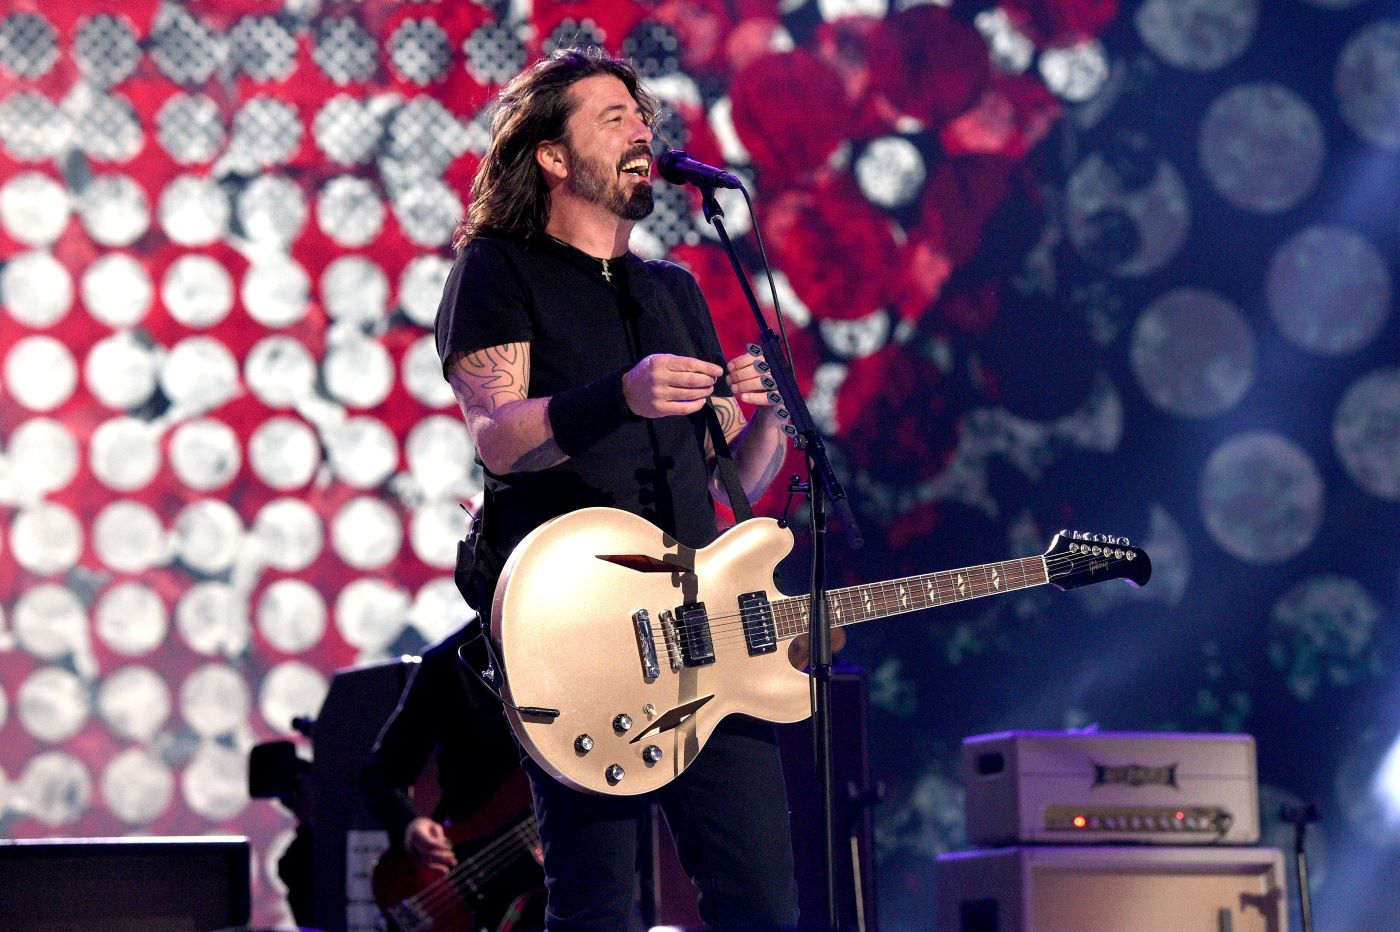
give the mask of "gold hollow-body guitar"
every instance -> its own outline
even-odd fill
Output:
[[[793,547],[793,534],[769,517],[739,523],[702,550],[683,547],[644,519],[614,508],[585,508],[545,522],[518,545],[504,567],[492,605],[492,628],[504,670],[508,720],[528,754],[547,772],[574,789],[605,795],[634,795],[660,789],[688,767],[723,717],[737,712],[774,722],[795,722],[810,715],[809,678],[789,661],[787,645],[808,630],[810,596],[784,596],[774,587],[774,570]],[[1122,538],[1059,532],[1042,555],[827,591],[827,606],[832,627],[1048,584],[1063,589],[1119,578],[1141,587],[1152,574],[1148,556]]]

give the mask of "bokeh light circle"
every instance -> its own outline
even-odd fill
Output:
[[[99,511],[92,525],[93,550],[104,564],[114,570],[125,573],[139,573],[167,562],[170,556],[169,539],[158,515],[142,502],[119,499],[108,504]]]
[[[450,385],[443,376],[434,336],[429,335],[419,339],[409,346],[403,357],[400,374],[403,383],[410,395],[428,408],[442,408],[454,404],[454,396]]]
[[[0,186],[0,226],[13,238],[19,242],[32,247],[46,246],[58,239],[70,220],[71,206],[68,192],[48,175],[33,171],[16,173]]]
[[[1372,144],[1389,151],[1400,151],[1400,73],[1395,65],[1400,58],[1400,20],[1382,20],[1361,28],[1347,43],[1338,59],[1335,76],[1335,88],[1343,117],[1358,136]]]
[[[98,600],[94,609],[94,618],[97,635],[108,649],[124,656],[142,656],[150,653],[164,642],[168,628],[168,615],[165,603],[159,594],[141,581],[123,581],[107,589]]]
[[[1389,368],[1374,371],[1360,378],[1347,389],[1334,417],[1332,428],[1333,445],[1350,478],[1373,496],[1389,501],[1400,501],[1400,369]]]
[[[92,789],[91,777],[83,763],[73,755],[60,751],[44,751],[29,760],[18,782],[18,795],[26,800],[25,813],[43,824],[58,827],[76,822],[86,811],[91,801]]]
[[[232,506],[220,499],[202,499],[185,506],[175,518],[171,533],[175,553],[186,567],[199,574],[212,575],[229,569],[242,548],[245,530],[239,514]]]
[[[50,576],[66,572],[76,564],[83,551],[83,526],[71,510],[61,504],[50,502],[41,502],[18,510],[9,529],[10,548],[17,563],[26,570],[37,575]]]
[[[332,339],[322,363],[322,374],[325,385],[331,396],[348,407],[365,409],[379,405],[388,395],[394,384],[394,365],[389,353],[380,342],[374,339],[352,334],[342,339]]]
[[[241,655],[248,649],[250,638],[246,601],[228,582],[206,581],[194,584],[180,596],[175,609],[176,627],[185,643],[194,651],[202,655],[232,657]],[[223,669],[218,667],[210,667],[206,669]]]
[[[302,570],[319,555],[324,544],[324,532],[319,515],[303,500],[291,498],[281,498],[268,503],[258,513],[253,523],[253,538],[263,562],[276,569],[291,572]]]
[[[18,640],[29,652],[43,659],[57,661],[63,659],[87,639],[88,617],[83,604],[72,590],[54,583],[42,583],[28,588],[14,604],[13,624]]]
[[[1313,541],[1323,518],[1324,488],[1317,468],[1309,455],[1284,436],[1262,431],[1241,434],[1220,445],[1207,460],[1200,486],[1200,501],[1208,532],[1220,547],[1244,562],[1258,564],[1280,563],[1301,554]]]
[[[35,417],[24,421],[9,435],[5,451],[11,492],[18,501],[31,500],[67,487],[77,474],[81,463],[78,445],[71,431],[58,421],[49,418]]]
[[[464,501],[481,490],[481,482],[473,466],[475,451],[462,418],[438,413],[423,418],[411,428],[404,444],[404,452],[409,471],[430,500],[449,497]]]
[[[216,408],[237,395],[240,390],[237,364],[227,346],[220,340],[209,337],[196,336],[183,339],[172,348],[166,358],[159,377],[159,383],[167,398],[175,405],[187,411],[202,412]]]
[[[208,255],[192,254],[178,258],[167,270],[161,284],[161,297],[172,317],[178,322],[188,327],[204,329],[220,323],[233,307],[234,291],[232,279],[224,265]]]
[[[336,598],[333,611],[334,624],[346,643],[360,650],[365,658],[382,656],[401,634],[407,622],[410,605],[408,593],[402,588],[384,580],[363,578],[353,581],[344,587]]]
[[[92,396],[108,409],[121,410],[135,409],[148,401],[156,390],[161,356],[145,337],[131,331],[119,331],[97,342],[85,358],[83,368],[84,382]]]
[[[36,670],[26,678],[17,691],[15,703],[17,718],[28,733],[43,742],[58,743],[65,741],[77,733],[87,721],[91,705],[88,686],[72,671],[47,665]]]
[[[348,565],[360,570],[374,569],[384,566],[396,557],[403,542],[403,529],[398,514],[386,502],[371,496],[360,496],[351,499],[337,511],[331,522],[331,539],[334,552]]]
[[[84,305],[95,319],[113,328],[132,327],[144,318],[152,303],[155,291],[145,266],[127,253],[109,252],[94,261],[82,274],[80,291]]]
[[[265,484],[274,489],[285,491],[303,487],[311,480],[320,464],[320,446],[315,434],[306,424],[292,417],[271,417],[259,424],[248,440],[248,460],[254,474]]]
[[[1290,237],[1276,252],[1267,271],[1267,291],[1270,313],[1286,337],[1301,348],[1324,355],[1345,355],[1368,345],[1380,331],[1389,316],[1392,293],[1391,278],[1383,257],[1365,238],[1349,230],[1331,226],[1311,226]]]
[[[329,465],[336,476],[352,487],[363,489],[374,488],[386,481],[399,464],[399,444],[392,432],[382,421],[368,416],[350,418],[323,433]]]
[[[1255,338],[1240,309],[1211,292],[1195,289],[1178,289],[1158,299],[1146,308],[1132,329],[1131,362],[1139,385],[1157,407],[1177,416],[1199,418],[1215,417],[1237,406],[1255,382]]]
[[[247,722],[251,703],[247,685],[239,673],[225,665],[211,663],[198,667],[181,684],[178,699],[181,716],[197,734],[206,739],[215,739],[232,734]]]
[[[162,228],[171,241],[183,246],[191,247],[206,246],[216,242],[226,234],[232,210],[227,195],[214,179],[193,175],[182,175],[169,182],[162,191],[157,210],[157,215]]]
[[[241,293],[244,306],[251,318],[258,323],[271,328],[284,327],[302,320],[306,313],[310,297],[310,278],[301,266],[289,257],[279,254],[261,256],[250,264],[244,275]]]
[[[292,720],[298,717],[314,718],[319,711],[328,689],[328,681],[323,674],[306,663],[290,660],[276,665],[265,675],[259,688],[258,707],[264,721],[274,730],[287,735],[293,734]]]
[[[115,736],[133,741],[149,741],[156,737],[169,720],[173,708],[171,694],[165,679],[147,666],[132,665],[118,669],[104,678],[98,690],[97,703],[98,713]]]
[[[1271,664],[1282,673],[1290,692],[1301,701],[1311,701],[1320,687],[1340,688],[1352,685],[1364,677],[1379,674],[1383,662],[1376,649],[1375,638],[1382,613],[1374,598],[1355,579],[1324,573],[1294,584],[1274,605],[1271,616],[1268,650]]]
[[[100,793],[107,807],[121,820],[132,825],[148,824],[167,811],[174,797],[174,776],[164,762],[150,751],[139,748],[127,748],[116,755],[104,769],[100,781]]]
[[[272,647],[287,654],[301,653],[319,644],[327,625],[327,607],[320,593],[305,581],[293,578],[278,580],[267,587],[259,599],[256,614],[257,630]]]
[[[150,222],[150,206],[145,192],[137,182],[127,176],[115,174],[94,176],[78,189],[76,201],[81,222],[91,239],[100,245],[110,247],[124,247],[132,244],[147,232]]]
[[[78,384],[77,364],[67,347],[58,340],[46,335],[37,334],[24,337],[11,346],[4,359],[3,375],[5,386],[16,402],[33,411],[47,412],[59,407],[70,399]]]
[[[414,509],[410,525],[409,538],[413,552],[426,564],[435,568],[446,569],[455,566],[457,542],[466,534],[465,515],[455,502],[433,502]]]
[[[405,314],[413,323],[426,328],[433,328],[438,307],[452,263],[445,257],[433,254],[416,257],[406,265],[399,278],[398,299]]]
[[[321,278],[321,290],[323,302],[332,319],[368,326],[376,325],[386,317],[388,305],[388,280],[381,268],[369,259],[354,255],[336,258],[327,267]]]
[[[1135,26],[1144,43],[1157,55],[1171,65],[1186,70],[1201,72],[1216,70],[1237,59],[1247,48],[1253,39],[1259,16],[1259,0],[1146,0],[1137,10],[1134,19]]]
[[[245,379],[253,394],[265,405],[278,409],[293,408],[310,398],[314,392],[317,374],[315,361],[303,343],[293,336],[274,335],[264,338],[252,347],[244,361]]]
[[[132,491],[145,487],[153,480],[161,465],[161,452],[159,442],[159,429],[149,422],[131,417],[117,417],[101,423],[93,433],[89,448],[89,465],[97,479],[109,488],[118,491]]]
[[[1259,213],[1279,213],[1295,206],[1312,191],[1319,179],[1327,150],[1321,124],[1311,107],[1294,92],[1279,84],[1257,83],[1236,86],[1218,97],[1210,106],[1201,125],[1198,147],[1201,164],[1210,183],[1221,196],[1236,207]]]
[[[249,802],[247,786],[247,752],[211,740],[200,745],[181,777],[182,795],[191,810],[211,821],[223,821],[233,818],[246,809]]]
[[[200,418],[182,424],[172,433],[169,453],[172,466],[179,480],[187,487],[201,491],[212,491],[229,485],[237,475],[241,465],[241,449],[237,435],[226,423],[208,418]]]

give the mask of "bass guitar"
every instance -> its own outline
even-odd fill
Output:
[[[371,876],[371,889],[390,929],[399,932],[430,932],[434,930],[485,930],[508,932],[534,899],[543,898],[540,839],[533,813],[529,784],[524,771],[516,770],[495,792],[490,800],[469,818],[444,826],[459,862],[447,872],[418,866],[400,848],[391,848],[379,858]]]
[[[773,587],[774,569],[794,545],[791,532],[768,517],[741,522],[702,550],[683,547],[644,519],[614,508],[585,508],[556,518],[535,529],[516,547],[505,566],[492,604],[492,630],[506,675],[502,690],[510,723],[525,750],[545,770],[570,787],[604,795],[637,795],[662,787],[688,768],[722,718],[738,712],[775,722],[795,722],[810,715],[809,680],[780,648],[808,630],[809,596],[784,596]],[[1152,574],[1147,554],[1120,537],[1056,533],[1045,554],[828,591],[826,599],[831,625],[840,626],[1045,584],[1067,589],[1117,578],[1141,587]]]

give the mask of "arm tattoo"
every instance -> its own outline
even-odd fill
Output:
[[[527,398],[530,370],[528,344],[515,343],[495,346],[456,356],[449,361],[448,379],[457,397],[464,415],[469,423],[476,417],[490,414],[505,403]]]

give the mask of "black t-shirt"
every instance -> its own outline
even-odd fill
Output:
[[[666,353],[695,357],[723,365],[723,356],[703,297],[693,277],[685,269],[666,261],[644,261],[630,253],[609,263],[612,282],[605,280],[601,261],[545,236],[523,243],[479,236],[460,251],[447,280],[436,321],[437,349],[445,367],[455,355],[516,341],[530,343],[530,397],[545,397],[625,371],[649,354]],[[491,500],[485,522],[485,541],[502,560],[526,534],[549,519],[583,507],[608,506],[641,515],[685,545],[699,548],[717,537],[704,445],[706,432],[704,411],[685,417],[647,419],[634,416],[580,454],[545,470],[485,476]],[[715,393],[731,394],[721,380]]]

